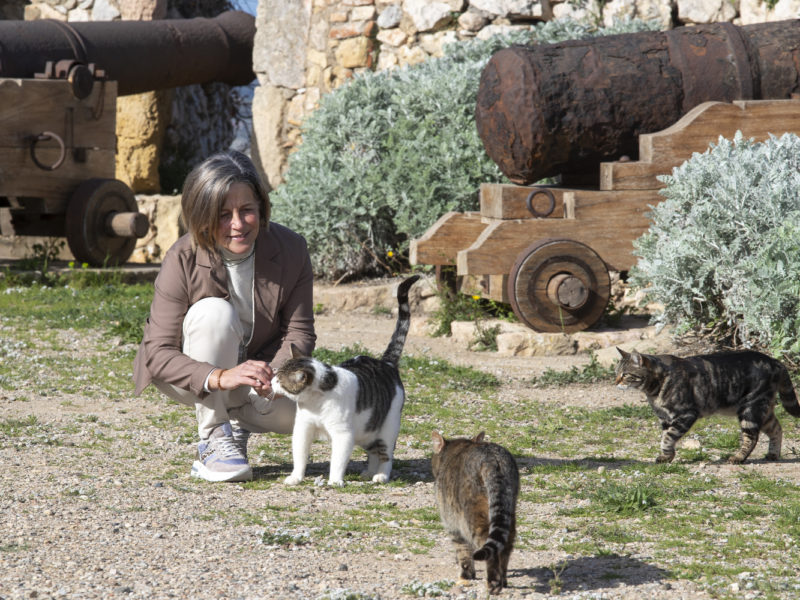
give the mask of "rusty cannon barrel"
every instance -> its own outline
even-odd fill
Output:
[[[255,25],[253,16],[241,11],[229,11],[212,18],[173,19],[148,21],[62,22],[48,19],[31,21],[0,21],[0,78],[31,78],[44,75],[54,64],[64,61],[86,66],[92,64],[102,71],[105,78],[118,82],[118,94],[123,95],[215,81],[244,86],[255,78],[252,68],[252,56]],[[78,74],[77,78],[90,78],[89,74]]]
[[[616,160],[623,155],[638,157],[637,136],[667,128],[697,104],[710,101],[789,98],[800,92],[800,19],[739,27],[726,23],[677,28],[666,32],[641,32],[537,46],[517,46],[497,51],[486,64],[480,80],[475,114],[478,131],[487,153],[509,179],[517,184],[530,184],[549,176],[598,172],[598,162]]]

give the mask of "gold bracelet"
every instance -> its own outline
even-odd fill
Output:
[[[215,385],[216,390],[222,390],[221,385],[221,376],[224,370],[223,369],[219,369],[215,372],[217,373]]]

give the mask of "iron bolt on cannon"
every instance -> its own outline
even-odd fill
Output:
[[[483,184],[480,189],[480,212],[444,214],[421,238],[411,241],[411,264],[455,265],[461,291],[510,304],[521,321],[537,331],[574,332],[593,326],[601,317],[611,296],[609,270],[624,272],[634,265],[633,242],[648,229],[648,208],[662,200],[658,175],[667,174],[697,152],[703,152],[721,136],[731,138],[738,131],[758,141],[787,132],[800,132],[800,19],[741,27],[719,24],[680,28],[667,32],[642,32],[530,47],[514,47],[497,51],[484,67],[477,96],[476,127],[489,156],[515,185]],[[560,177],[560,185],[531,185],[553,175]]]
[[[149,221],[138,209],[133,190],[115,178],[116,122],[116,96],[213,81],[243,86],[253,80],[252,61],[254,17],[241,11],[230,11],[212,19],[200,18],[183,20],[65,23],[51,20],[29,21],[0,21],[0,234],[65,236],[75,259],[96,266],[122,264],[132,255],[137,239],[147,235]]]

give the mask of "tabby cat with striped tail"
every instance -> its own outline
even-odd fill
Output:
[[[401,282],[397,290],[398,312],[396,327],[388,347],[380,359],[367,356],[358,356],[347,360],[335,367],[309,357],[302,356],[292,347],[293,357],[278,369],[272,380],[272,387],[275,392],[286,396],[298,404],[292,436],[293,472],[284,480],[287,485],[298,485],[304,477],[311,444],[315,439],[324,438],[331,440],[329,485],[343,486],[345,471],[354,446],[358,445],[366,450],[368,459],[363,475],[378,483],[386,483],[390,478],[394,450],[400,427],[401,412],[405,401],[405,393],[398,369],[410,322],[408,291],[419,276],[415,275]]]
[[[741,429],[741,444],[739,450],[729,458],[728,462],[738,464],[746,461],[756,444],[761,431],[769,437],[769,445],[766,460],[778,460],[781,452],[782,429],[774,413],[775,399],[777,393],[785,410],[793,416],[800,417],[800,407],[788,371],[779,361],[756,351],[725,352],[681,358],[670,355],[649,355],[636,352],[628,353],[618,349],[621,358],[616,368],[616,383],[621,389],[634,388],[643,392],[662,424],[661,451],[655,462],[670,462],[674,459],[676,442],[687,433],[698,418],[715,414],[734,415],[738,418]]]
[[[456,545],[456,559],[461,569],[460,578],[475,579],[474,560],[486,561],[487,583],[490,594],[498,594],[507,584],[507,569],[516,534],[516,505],[519,488],[519,471],[513,456],[501,445],[484,441],[484,431],[471,439],[461,438],[446,440],[438,431],[434,431],[431,465],[435,481],[436,497],[442,523]]]

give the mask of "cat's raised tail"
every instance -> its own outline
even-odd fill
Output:
[[[408,301],[408,292],[410,288],[420,277],[419,275],[413,275],[400,283],[397,290],[398,310],[398,315],[396,327],[388,346],[382,357],[382,360],[396,366],[398,363],[403,350],[410,323],[410,309]]]
[[[786,412],[795,417],[800,417],[800,402],[799,404],[788,370],[784,368],[781,373],[781,378],[779,384],[778,391],[781,403]]]

